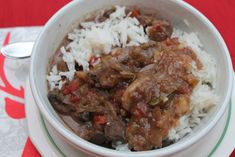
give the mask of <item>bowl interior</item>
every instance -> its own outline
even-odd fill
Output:
[[[115,5],[139,6],[141,8],[147,8],[157,10],[161,15],[163,17],[169,20],[173,25],[175,27],[187,32],[196,32],[203,45],[204,49],[215,58],[217,65],[216,88],[216,92],[219,96],[219,102],[218,104],[192,133],[175,144],[159,150],[151,151],[156,153],[163,154],[171,153],[179,149],[176,148],[181,142],[181,148],[185,147],[185,142],[191,140],[202,132],[207,132],[209,123],[213,125],[212,123],[219,112],[223,112],[226,106],[230,94],[231,78],[231,64],[228,55],[227,49],[216,30],[211,25],[203,16],[186,4],[184,2],[172,0],[167,1],[165,0],[127,0],[129,1],[119,0],[110,1],[108,0],[102,0],[98,1],[94,0],[77,0],[68,5],[61,10],[54,16],[50,20],[46,25],[43,31],[39,37],[36,43],[33,51],[30,77],[33,94],[40,109],[49,122],[55,127],[57,126],[60,133],[73,139],[72,143],[79,145],[78,143],[82,141],[83,143],[88,144],[83,140],[77,137],[64,125],[50,104],[47,98],[47,88],[46,73],[49,60],[52,56],[68,32],[69,32],[75,27],[80,19],[93,11]],[[94,146],[94,150],[103,149],[98,147]],[[188,20],[189,26],[183,21]],[[114,150],[109,152],[115,152]],[[126,153],[127,156],[130,153]]]

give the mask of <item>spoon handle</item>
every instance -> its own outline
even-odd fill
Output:
[[[32,50],[34,43],[35,42],[15,42],[17,43],[12,43],[5,46],[0,49],[2,50],[0,50],[3,55],[8,58],[16,59],[20,59],[29,58],[31,56]]]

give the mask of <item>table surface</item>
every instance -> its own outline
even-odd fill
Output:
[[[71,0],[42,0],[38,1],[26,0],[11,0],[3,1],[5,0],[0,0],[0,7],[1,5],[0,14],[0,28],[12,27],[23,26],[39,26],[44,25],[49,18],[59,9]],[[235,26],[234,28],[235,22],[235,0],[222,0],[218,1],[212,0],[185,0],[189,3],[203,13],[216,27],[219,31],[223,37],[229,49],[233,64],[234,69],[235,67]],[[22,152],[22,157],[29,157],[33,156],[35,157],[39,157],[40,155],[35,148],[31,142],[29,138],[26,141],[24,150]],[[235,151],[231,156],[235,156]],[[1,46],[4,43],[0,43]]]

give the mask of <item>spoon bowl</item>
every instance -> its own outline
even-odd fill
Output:
[[[8,58],[15,59],[20,59],[29,58],[31,56],[32,50],[34,43],[35,42],[19,42],[15,43],[9,44],[1,48],[1,50],[0,50],[3,55]]]

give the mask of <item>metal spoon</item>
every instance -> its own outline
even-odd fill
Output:
[[[20,59],[29,58],[31,56],[32,50],[34,43],[35,42],[19,42],[15,43],[9,44],[1,48],[1,50],[0,50],[2,54],[8,58],[16,59]]]

